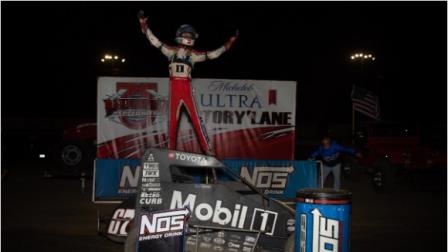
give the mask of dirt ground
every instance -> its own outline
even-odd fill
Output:
[[[114,205],[95,204],[91,202],[92,188],[92,179],[87,180],[85,191],[81,192],[81,183],[79,178],[43,178],[44,170],[56,169],[50,165],[24,162],[15,164],[3,165],[1,170],[8,169],[8,173],[2,181],[1,218],[1,251],[123,251],[123,246],[112,242],[97,234],[97,211],[104,213],[110,212]],[[426,174],[417,174],[411,179],[406,179],[394,188],[381,193],[374,192],[367,175],[362,171],[354,170],[351,176],[343,179],[342,185],[353,192],[353,204],[351,242],[351,251],[375,252],[418,251],[447,251],[447,209],[446,172]]]

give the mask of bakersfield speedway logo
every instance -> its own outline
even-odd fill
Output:
[[[161,115],[163,111],[166,99],[163,99],[158,93],[157,83],[116,83],[116,93],[107,97],[104,101],[106,116],[109,120],[122,124],[128,128],[133,129],[140,129],[145,128],[151,125],[157,117]]]

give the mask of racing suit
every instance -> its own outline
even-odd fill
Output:
[[[191,72],[195,63],[218,58],[223,53],[231,47],[236,37],[232,37],[227,43],[215,50],[204,52],[197,51],[188,46],[181,45],[175,46],[169,46],[161,42],[152,32],[146,24],[141,22],[142,27],[142,32],[145,33],[147,38],[152,45],[157,48],[168,58],[169,62],[170,85],[169,90],[169,110],[168,133],[169,140],[168,145],[168,149],[176,149],[177,133],[182,105],[185,108],[190,118],[201,148],[203,152],[210,155],[214,155],[209,140],[203,121],[199,114],[193,95],[193,91],[191,87]]]

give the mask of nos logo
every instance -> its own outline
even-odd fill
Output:
[[[311,211],[313,220],[312,225],[312,252],[338,252],[340,248],[339,247],[340,230],[339,226],[340,222],[335,219],[325,218],[317,207]],[[301,214],[300,235],[301,236],[300,243],[300,252],[308,251],[306,247],[307,225],[307,218],[306,214]]]
[[[164,211],[154,212],[146,214],[141,215],[140,229],[139,234],[141,237],[160,233],[172,232],[176,232],[183,231],[185,227],[185,224],[190,214],[189,210],[185,207],[186,208]]]
[[[161,106],[161,100],[156,98],[157,90],[157,83],[116,83],[116,89],[117,93],[104,99],[104,103],[106,112],[106,117],[113,121],[120,123],[131,129],[140,129],[145,128],[153,123],[157,113],[163,106]]]
[[[118,191],[120,193],[135,193],[137,192],[137,188],[140,171],[141,167],[139,165],[135,167],[137,168],[133,169],[128,165],[124,165],[120,179],[120,181]]]
[[[263,189],[265,193],[277,193],[282,194],[285,188],[287,183],[288,175],[294,171],[294,169],[292,166],[288,167],[254,167],[252,174],[251,175],[247,166],[243,166],[240,172],[240,176],[244,178],[256,187],[260,189]]]

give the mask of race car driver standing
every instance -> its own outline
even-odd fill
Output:
[[[238,30],[235,36],[231,37],[227,43],[215,50],[203,52],[197,51],[192,48],[198,35],[194,28],[190,25],[184,24],[177,29],[175,41],[179,45],[175,46],[169,46],[161,42],[151,31],[147,23],[147,18],[141,10],[138,14],[141,30],[146,36],[150,43],[157,48],[168,58],[169,62],[170,85],[169,90],[169,110],[168,133],[169,140],[168,145],[168,149],[176,149],[177,133],[182,105],[185,108],[190,118],[201,148],[207,155],[214,155],[214,152],[209,142],[208,136],[203,121],[198,112],[196,104],[193,95],[193,91],[191,85],[191,72],[195,63],[218,58],[223,53],[229,49],[238,37]]]

